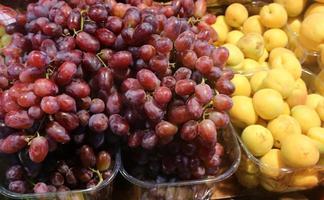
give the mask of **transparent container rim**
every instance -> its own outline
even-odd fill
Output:
[[[239,143],[237,139],[236,133],[233,126],[230,124],[228,127],[229,131],[228,131],[231,136],[233,139],[236,147],[235,151],[239,151],[236,153],[238,154],[236,158],[225,172],[215,177],[211,176],[203,179],[195,180],[182,181],[170,183],[156,183],[145,181],[140,180],[134,177],[127,172],[123,165],[122,161],[119,163],[121,163],[120,168],[120,172],[126,180],[135,185],[144,188],[151,188],[166,187],[170,187],[189,186],[203,184],[210,184],[220,182],[226,179],[232,175],[236,172],[239,166],[241,159],[241,149]],[[120,159],[122,156],[121,154]]]
[[[38,198],[40,199],[45,198],[54,198],[57,196],[66,196],[70,195],[79,194],[81,193],[84,194],[93,192],[98,191],[108,186],[114,179],[118,173],[121,165],[120,160],[121,162],[120,155],[120,150],[118,150],[115,156],[115,163],[112,174],[108,179],[104,180],[101,184],[91,188],[80,190],[74,190],[62,192],[55,192],[40,194],[21,194],[12,192],[8,190],[4,187],[0,185],[0,194],[6,197],[14,199],[26,199],[33,198],[31,199]]]

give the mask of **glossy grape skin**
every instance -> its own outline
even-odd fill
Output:
[[[129,10],[128,8],[124,16],[123,17],[123,22],[125,27],[130,27],[134,28],[139,24],[141,19],[141,15],[140,11],[136,8],[130,8]]]
[[[208,119],[205,119],[199,123],[198,126],[198,132],[199,138],[203,144],[212,145],[214,145],[217,141],[217,133],[216,128],[214,122]]]
[[[86,183],[90,181],[91,180],[93,176],[93,172],[91,170],[84,168],[80,168],[82,169],[78,169],[76,173],[75,173],[77,178],[79,178],[77,179],[83,183]]]
[[[131,89],[142,89],[142,87],[137,79],[133,78],[129,78],[125,79],[122,83],[121,88],[121,92],[125,92]]]
[[[106,19],[108,15],[108,13],[105,7],[101,4],[97,4],[90,6],[88,13],[88,16],[94,21],[98,23],[106,20]]]
[[[131,89],[126,92],[125,93],[124,95],[127,103],[128,103],[135,106],[137,105],[141,105],[144,104],[146,98],[146,94],[144,90],[142,89]]]
[[[140,58],[147,62],[156,54],[156,50],[155,50],[154,46],[147,44],[149,45],[144,45],[140,47],[139,52],[139,54]]]
[[[94,131],[99,133],[105,131],[108,127],[108,120],[107,116],[101,113],[97,114],[95,114],[90,117],[89,121],[89,125],[90,129],[94,130]]]
[[[28,111],[28,115],[32,118],[37,120],[42,118],[44,114],[44,113],[39,106],[32,106],[28,109],[27,113]]]
[[[209,113],[208,119],[212,120],[214,123],[217,129],[222,128],[226,128],[230,122],[230,118],[228,114],[224,112],[218,112],[217,111]]]
[[[65,61],[69,61],[73,62],[78,65],[79,64],[81,63],[82,57],[82,52],[79,50],[74,49],[76,50],[72,50],[66,51],[67,50],[59,51],[57,54],[55,58],[57,62],[62,63]]]
[[[98,40],[96,38],[89,34],[85,32],[80,32],[76,37],[76,43],[78,47],[82,50],[87,52],[96,53],[100,48],[100,44]]]
[[[150,69],[155,72],[159,74],[164,74],[167,70],[169,66],[169,61],[167,57],[162,55],[156,55],[150,59],[149,64]]]
[[[64,62],[58,69],[55,81],[58,85],[65,85],[71,82],[73,78],[77,71],[77,67],[75,63],[71,62]]]
[[[105,28],[99,28],[101,29],[97,29],[95,33],[96,37],[102,45],[109,46],[113,46],[115,42],[116,38],[115,34],[109,30]]]
[[[47,65],[49,60],[48,59],[47,55],[43,52],[39,51],[34,51],[30,52],[27,58],[27,62],[26,62],[28,66],[40,68],[46,67],[44,66]]]
[[[11,111],[6,114],[4,120],[6,125],[12,128],[19,129],[27,129],[33,126],[34,120],[28,116],[28,115],[27,111],[21,110],[19,111]]]
[[[42,41],[40,48],[40,50],[46,53],[50,59],[54,59],[56,54],[57,54],[57,49],[55,45],[56,45],[54,41],[50,39],[46,39]]]
[[[116,92],[115,92],[110,95],[109,96],[106,103],[106,109],[109,114],[116,114],[120,112],[122,108],[122,99],[120,95]]]
[[[27,108],[37,104],[39,100],[38,98],[34,93],[30,91],[31,92],[28,92],[21,94],[22,95],[18,97],[17,102],[20,106],[25,107]]]
[[[215,66],[219,66],[221,67],[225,65],[227,60],[229,56],[229,53],[227,49],[223,47],[219,47],[215,49],[214,49],[211,55],[212,58]]]
[[[231,81],[227,79],[220,78],[216,83],[216,87],[217,91],[221,94],[230,95],[235,91],[235,87]]]
[[[130,128],[128,123],[126,119],[117,114],[114,114],[109,117],[109,125],[110,129],[112,132],[113,133],[120,136],[125,136],[129,134],[129,130]]]
[[[213,107],[218,111],[228,111],[232,108],[233,104],[232,99],[228,96],[223,94],[219,94],[213,97]]]
[[[102,89],[106,91],[108,91],[112,88],[113,82],[113,75],[112,71],[108,68],[100,68],[96,74],[94,78],[96,85],[97,83],[98,88]]]
[[[183,105],[179,106],[177,106],[173,108],[168,111],[168,121],[170,121],[172,123],[177,125],[182,124],[188,121],[192,118],[187,108],[187,106]]]
[[[213,66],[213,62],[212,59],[207,56],[202,56],[198,58],[196,62],[195,67],[200,73],[204,74],[208,74],[211,70]]]
[[[206,83],[202,83],[195,86],[195,97],[197,98],[198,102],[202,104],[206,104],[210,102],[213,96],[213,94],[212,90],[209,85],[205,84]]]
[[[130,52],[126,51],[119,51],[115,53],[114,53],[111,58],[109,63],[108,64],[111,68],[116,69],[125,69],[129,67],[133,62],[132,56]]]
[[[111,157],[109,153],[105,151],[102,151],[97,154],[96,165],[97,169],[102,172],[103,171],[105,171],[109,169],[111,164]]]
[[[90,109],[89,107],[90,112],[95,113],[100,113],[104,111],[105,109],[105,104],[101,99],[97,98],[96,98],[91,101]]]
[[[194,119],[198,119],[202,116],[203,112],[203,108],[201,104],[199,102],[196,97],[192,97],[194,98],[191,98],[187,101],[186,106],[187,104],[187,109],[188,111]]]
[[[167,121],[162,121],[158,123],[155,127],[155,132],[158,137],[163,138],[172,136],[176,134],[178,130],[178,127],[174,125]]]
[[[68,15],[67,22],[67,27],[71,30],[80,30],[81,26],[80,27],[81,23],[81,15],[80,11],[76,10],[78,9],[73,9],[69,16]]]
[[[47,97],[43,97],[41,101],[40,106],[43,111],[48,114],[54,114],[58,112],[60,108],[59,104],[58,103],[57,98],[53,96],[45,96]]]
[[[163,86],[156,88],[153,94],[154,99],[158,104],[163,105],[164,105],[170,102],[172,98],[172,94],[171,90],[167,87]]]
[[[40,97],[43,97],[51,95],[56,95],[58,92],[58,88],[56,84],[52,81],[48,79],[44,78],[40,78],[42,79],[37,79],[34,84],[33,90],[36,95]]]
[[[13,181],[22,180],[23,178],[24,173],[23,168],[21,165],[14,165],[10,167],[9,167],[6,172],[6,180],[11,181]]]
[[[88,84],[85,82],[81,80],[73,80],[70,84],[66,86],[66,93],[71,96],[77,98],[83,98],[89,96],[90,92],[90,88]]]
[[[154,121],[158,121],[162,119],[164,115],[164,111],[156,105],[156,103],[152,100],[154,99],[151,99],[147,100],[144,104],[144,110],[146,114],[146,115],[150,120]]]
[[[189,95],[193,93],[194,93],[196,84],[195,82],[189,79],[185,79],[177,81],[176,85],[175,86],[175,91],[178,95],[183,96]]]
[[[105,27],[116,34],[119,34],[121,31],[123,27],[123,23],[121,19],[117,17],[113,16],[109,16],[107,20],[106,25]]]
[[[24,66],[22,64],[18,63],[13,63],[9,65],[7,69],[7,72],[10,78],[19,78],[19,74],[24,70]]]
[[[42,27],[43,34],[44,33],[46,35],[54,37],[60,36],[62,33],[62,27],[59,25],[55,23],[48,23],[46,24]]]
[[[25,136],[16,134],[12,134],[14,135],[10,135],[5,138],[0,140],[0,152],[8,154],[16,153],[22,149],[27,145],[27,143],[25,139]]]
[[[57,101],[59,105],[60,108],[58,108],[62,111],[67,112],[75,112],[76,110],[76,104],[75,99],[68,95],[63,93],[63,94],[58,95],[57,97]]]
[[[150,35],[154,33],[154,31],[152,25],[148,23],[144,22],[145,23],[142,23],[137,26],[136,27],[134,31],[133,37],[133,41],[136,41],[136,43],[140,44],[144,42]]]
[[[43,162],[46,157],[48,153],[49,147],[48,142],[46,138],[42,136],[38,137],[37,137],[31,140],[29,148],[29,156],[32,161],[36,163],[40,163]]]
[[[83,166],[83,167],[87,168],[95,166],[96,162],[96,157],[93,150],[90,146],[86,145],[83,145],[80,150],[80,154],[79,155],[81,162]]]
[[[46,133],[55,141],[59,143],[65,144],[66,143],[70,141],[70,136],[68,134],[66,129],[57,122],[56,121],[52,121],[48,123],[46,127]]]
[[[182,125],[182,127],[180,131],[181,138],[186,141],[191,141],[195,139],[198,134],[198,122],[194,120],[191,120]]]
[[[141,85],[145,88],[144,89],[152,91],[159,86],[161,81],[160,81],[152,71],[145,69],[139,70],[136,76]]]
[[[76,129],[79,125],[79,119],[77,115],[73,113],[59,112],[54,115],[54,119],[68,131],[70,131]]]

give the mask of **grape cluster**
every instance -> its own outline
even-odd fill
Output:
[[[37,182],[33,189],[38,193],[56,190],[64,191],[70,188],[86,188],[97,184],[103,175],[108,178],[111,158],[108,149],[120,140],[134,162],[130,164],[135,173],[160,181],[166,177],[174,177],[182,179],[200,178],[217,173],[224,150],[218,139],[217,132],[228,125],[229,119],[227,112],[232,106],[230,95],[235,89],[230,81],[233,77],[233,72],[224,68],[229,53],[225,48],[213,46],[213,42],[217,40],[217,33],[209,26],[215,22],[215,16],[206,13],[206,0],[173,0],[171,5],[154,4],[151,0],[130,0],[125,3],[120,3],[113,0],[40,0],[28,5],[26,14],[17,15],[16,23],[6,26],[7,33],[12,33],[12,41],[3,51],[4,60],[1,67],[0,76],[7,82],[0,80],[0,118],[6,131],[0,137],[0,152],[18,157],[19,163],[8,169],[8,173],[23,174],[20,178],[11,179],[7,177],[10,190],[22,193],[28,192],[26,183],[21,177],[31,177]],[[58,164],[49,172],[50,176],[45,178],[40,173],[46,164],[53,160],[65,162],[67,167],[63,172]],[[70,152],[72,163],[66,164],[67,159],[59,159],[65,152]],[[140,169],[145,173],[136,173]]]

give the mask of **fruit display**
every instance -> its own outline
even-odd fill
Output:
[[[226,66],[237,72],[231,81],[236,86],[232,95],[233,107],[229,112],[232,123],[236,127],[240,137],[240,141],[246,154],[242,156],[242,161],[236,175],[241,184],[249,188],[254,188],[260,185],[265,189],[269,191],[281,192],[312,188],[324,182],[322,160],[324,156],[323,129],[324,121],[322,116],[324,93],[324,72],[319,69],[312,71],[301,68],[305,63],[296,48],[301,48],[305,52],[299,35],[291,32],[294,30],[301,30],[305,23],[305,36],[315,39],[309,32],[317,30],[315,21],[319,16],[311,14],[302,22],[291,18],[301,15],[307,3],[302,0],[292,4],[287,1],[275,1],[261,8],[258,15],[248,16],[248,9],[243,4],[231,4],[226,10],[224,16],[218,16],[213,28],[222,34],[216,43],[225,47],[229,50],[229,58]],[[316,56],[319,61],[322,57]],[[318,45],[322,42],[319,40]]]
[[[195,180],[204,180],[211,175],[217,181],[233,174],[239,162],[239,149],[234,136],[229,136],[231,142],[237,145],[228,148],[237,150],[230,156],[227,148],[224,130],[230,123],[228,112],[233,104],[230,96],[235,88],[231,80],[234,76],[234,71],[225,68],[229,50],[212,45],[217,39],[217,33],[210,25],[215,23],[215,16],[206,12],[206,2],[202,0],[175,0],[169,5],[158,4],[151,1],[129,1],[121,3],[115,1],[87,0],[73,1],[41,0],[28,4],[26,13],[17,14],[15,23],[6,25],[5,29],[12,39],[2,51],[0,109],[1,130],[0,151],[9,162],[3,171],[7,174],[3,185],[9,192],[25,194],[69,191],[99,187],[114,175],[113,167],[118,165],[116,151],[121,148],[125,169],[133,176],[142,181],[152,181],[156,183],[164,183]],[[225,175],[224,168],[229,168]]]

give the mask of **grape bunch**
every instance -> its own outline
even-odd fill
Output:
[[[86,188],[98,184],[103,177],[109,177],[111,148],[120,144],[131,157],[130,167],[138,174],[157,181],[170,177],[182,179],[202,178],[217,173],[224,153],[218,134],[229,124],[227,112],[232,106],[230,95],[235,89],[230,81],[233,77],[233,72],[224,68],[229,53],[224,47],[216,47],[212,44],[217,40],[217,33],[209,26],[216,21],[216,16],[206,13],[206,0],[173,0],[170,6],[154,3],[150,0],[131,0],[121,3],[114,0],[41,0],[28,5],[26,13],[17,15],[16,22],[7,26],[6,31],[12,34],[12,41],[2,52],[4,58],[1,64],[0,79],[0,119],[5,130],[0,136],[0,152],[15,157],[12,167],[19,168],[24,177],[16,180],[7,178],[10,190],[22,193],[30,192],[27,182],[23,178],[31,178],[36,182],[33,192],[38,193],[48,191]],[[48,173],[48,177],[42,177],[48,163],[69,160],[61,157],[67,152],[73,158],[64,172],[60,171],[58,164]],[[73,175],[75,182],[66,175]],[[146,173],[139,173],[135,169],[140,169]]]

